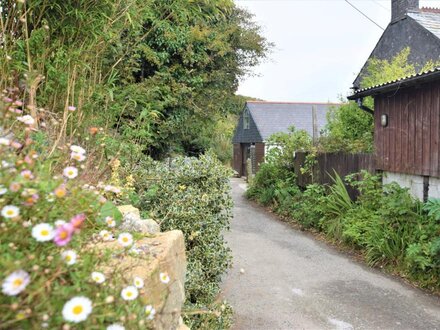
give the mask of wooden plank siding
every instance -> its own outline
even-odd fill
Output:
[[[371,173],[375,173],[375,159],[373,154],[359,153],[355,154],[343,153],[321,153],[316,156],[316,164],[313,168],[313,178],[308,174],[303,174],[300,169],[304,166],[307,154],[306,152],[298,152],[295,154],[294,165],[294,170],[298,186],[304,188],[308,185],[313,183],[326,184],[333,184],[332,177],[335,171],[339,176],[343,178],[349,174],[358,173],[365,170]],[[351,197],[355,199],[358,193],[355,190],[348,187],[348,190]]]
[[[375,134],[375,156],[377,169],[392,172],[426,176],[440,177],[440,161],[439,157],[440,139],[440,82],[427,83],[414,87],[410,87],[386,94],[375,96],[375,112],[374,116]],[[381,116],[384,114],[388,115],[388,127],[381,127]]]

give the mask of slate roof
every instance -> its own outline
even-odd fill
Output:
[[[245,109],[249,110],[251,120],[249,129],[243,129],[243,116],[244,110],[240,117],[232,143],[250,143],[266,141],[272,134],[279,132],[287,132],[289,127],[294,126],[299,130],[301,129],[307,131],[312,137],[313,131],[312,106],[316,106],[316,115],[317,119],[318,133],[324,128],[327,122],[326,115],[332,106],[337,106],[341,104],[327,103],[308,103],[294,102],[290,103],[284,102],[271,102],[254,101],[246,103]]]
[[[419,24],[432,33],[438,38],[440,38],[440,13],[436,11],[431,12],[423,11],[423,7],[421,11],[413,12],[409,12],[407,15],[412,18],[419,23]]]
[[[399,20],[389,24],[370,55],[368,59],[374,58],[383,59],[390,59],[409,46],[411,52],[407,61],[414,65],[417,70],[421,70],[428,61],[436,61],[440,59],[440,9],[424,7],[416,11],[409,11]],[[368,60],[367,60],[353,83],[355,87],[359,88],[363,77],[367,72],[367,68]]]
[[[427,71],[405,77],[377,85],[362,89],[357,90],[354,94],[348,97],[349,100],[354,100],[368,96],[372,96],[388,92],[393,91],[418,84],[440,79],[440,67]]]

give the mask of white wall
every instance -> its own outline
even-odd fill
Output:
[[[405,174],[400,173],[384,172],[383,179],[383,184],[388,184],[392,182],[398,183],[401,187],[408,188],[410,193],[415,197],[423,201],[423,177],[421,176]]]

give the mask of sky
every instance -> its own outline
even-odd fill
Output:
[[[255,15],[254,19],[262,28],[262,34],[276,45],[266,61],[254,69],[254,75],[241,81],[237,94],[249,96],[269,101],[335,102],[339,100],[340,95],[345,96],[349,94],[352,83],[382,34],[382,30],[359,13],[344,0],[234,0],[238,6],[245,8]],[[391,19],[391,0],[348,0],[384,29]],[[420,0],[420,7],[440,7],[440,0],[428,1]]]

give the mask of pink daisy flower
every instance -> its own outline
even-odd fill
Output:
[[[73,233],[75,228],[74,227],[71,223],[67,223],[61,225],[56,228],[56,231],[54,241],[56,245],[60,246],[64,246],[68,244],[72,238]]]
[[[70,223],[73,227],[75,231],[79,230],[84,221],[86,217],[85,214],[77,214],[71,218]]]

